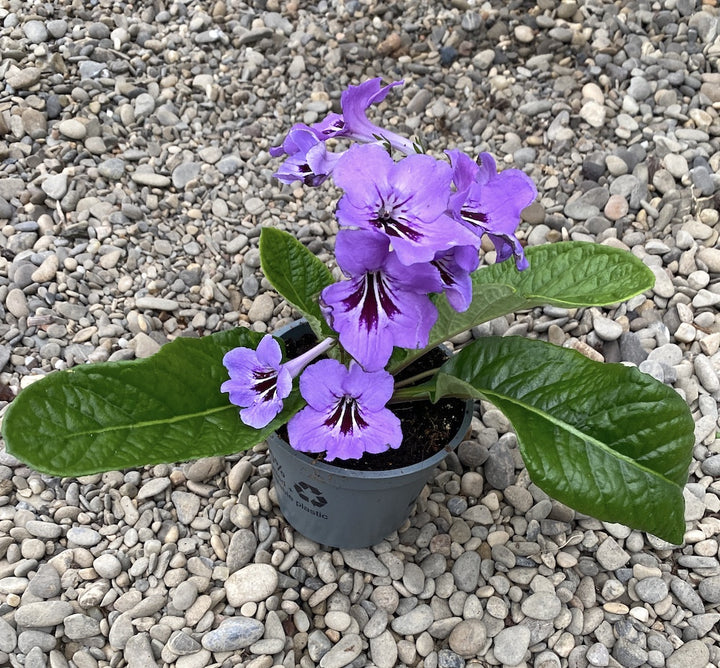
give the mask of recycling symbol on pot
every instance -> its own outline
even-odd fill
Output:
[[[320,490],[306,482],[299,482],[294,485],[295,490],[301,499],[315,507],[320,508],[326,505],[327,503]]]

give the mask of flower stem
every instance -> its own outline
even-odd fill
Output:
[[[332,337],[328,337],[311,349],[298,357],[288,361],[285,365],[293,378],[297,376],[304,368],[308,364],[331,348],[336,343],[336,339]]]
[[[405,379],[395,382],[395,390],[415,384],[427,378],[434,376],[439,371],[439,367],[427,370]]]

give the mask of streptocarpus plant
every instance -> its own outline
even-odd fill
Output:
[[[175,339],[150,359],[87,365],[53,373],[23,390],[6,411],[2,431],[9,451],[40,471],[57,475],[74,475],[237,452],[252,446],[286,423],[290,444],[300,451],[323,452],[326,460],[341,465],[343,460],[402,446],[401,426],[387,402],[461,397],[489,400],[507,415],[517,432],[519,447],[532,480],[547,493],[583,513],[648,531],[676,544],[683,540],[683,494],[693,442],[693,423],[688,407],[675,391],[632,367],[594,362],[572,350],[520,337],[478,338],[412,384],[395,382],[395,375],[436,345],[493,318],[543,305],[571,308],[616,304],[653,287],[653,274],[631,253],[595,243],[568,242],[524,249],[515,235],[522,209],[536,199],[535,185],[521,170],[498,171],[491,156],[482,152],[476,161],[456,149],[439,158],[424,154],[418,144],[370,123],[366,110],[402,82],[384,86],[376,78],[343,92],[341,114],[332,114],[313,126],[296,124],[271,155],[285,158],[276,175],[280,181],[317,187],[330,177],[344,192],[337,205],[336,262],[345,278],[335,282],[328,268],[291,235],[268,226],[261,231],[260,250],[263,272],[280,295],[308,320],[319,344],[301,357],[286,361],[277,340],[240,327],[199,339]],[[486,236],[495,246],[496,264],[478,268],[481,237]]]

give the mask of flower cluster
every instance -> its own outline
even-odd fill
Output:
[[[520,271],[529,266],[515,234],[522,210],[537,197],[534,183],[522,171],[511,169],[498,173],[492,156],[482,152],[475,161],[458,150],[446,150],[447,159],[437,159],[421,152],[418,144],[374,124],[366,117],[369,106],[383,101],[391,89],[402,81],[383,86],[378,78],[348,88],[341,96],[342,114],[332,113],[315,125],[294,124],[281,145],[270,150],[273,157],[286,156],[275,176],[282,182],[320,186],[329,176],[344,191],[335,211],[339,227],[335,248],[337,263],[346,279],[327,286],[320,294],[321,311],[343,349],[352,359],[348,367],[330,358],[304,367],[337,342],[331,337],[301,357],[283,364],[278,343],[268,335],[255,351],[243,347],[229,352],[223,360],[231,378],[222,385],[233,403],[242,407],[241,420],[253,427],[267,426],[282,409],[283,401],[290,393],[293,378],[302,372],[298,385],[307,405],[288,422],[290,444],[300,451],[326,452],[326,460],[354,458],[400,446],[402,439],[399,422],[386,405],[393,395],[393,378],[385,369],[394,348],[423,349],[428,345],[430,331],[438,318],[432,294],[444,294],[452,308],[460,312],[468,309],[472,298],[471,273],[478,268],[480,240],[485,234],[494,245],[498,262],[512,257]],[[345,140],[350,146],[341,152],[328,149],[328,139]],[[403,155],[396,161],[393,149]]]

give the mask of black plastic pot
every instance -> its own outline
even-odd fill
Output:
[[[352,548],[366,547],[376,544],[399,527],[407,518],[420,492],[433,473],[433,469],[462,441],[469,428],[473,412],[473,400],[468,400],[465,405],[461,426],[445,448],[426,460],[410,466],[390,470],[364,471],[348,469],[338,465],[317,461],[295,450],[282,438],[275,433],[268,440],[276,491],[281,511],[288,522],[298,531],[314,541],[335,547]],[[299,338],[311,331],[306,322],[300,321],[277,333],[282,339]]]

